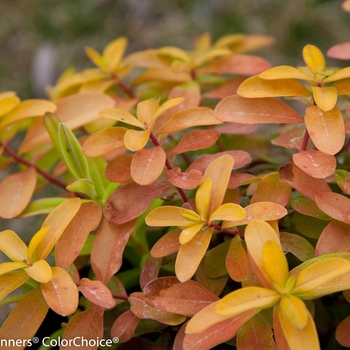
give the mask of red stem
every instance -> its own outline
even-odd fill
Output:
[[[306,150],[309,139],[309,134],[307,130],[305,130],[305,132],[302,144],[300,150],[300,151],[304,151]]]
[[[110,73],[111,77],[116,81],[119,86],[130,98],[134,98],[136,97],[132,90],[129,88],[120,80],[119,79],[117,75],[113,73]]]
[[[10,148],[5,144],[1,142],[0,143],[0,147],[3,147],[5,152],[16,161],[19,163],[24,165],[28,167],[33,167],[36,171],[38,173],[48,180],[49,182],[54,184],[63,189],[66,190],[67,185],[49,174],[35,165],[35,164],[30,162],[18,155]]]
[[[233,235],[245,236],[244,235],[244,233],[236,230],[226,229],[221,229],[223,228],[219,225],[213,224],[215,223],[210,223],[208,226],[213,228],[220,232],[227,233]]]
[[[112,293],[113,298],[116,299],[127,301],[128,301],[128,296],[120,295]]]
[[[189,201],[184,191],[180,188],[176,187],[184,203]],[[156,138],[151,131],[150,136],[150,138],[152,142],[155,146],[161,146],[157,139]],[[167,158],[166,159],[165,164],[168,170],[172,170],[173,169],[172,166]]]

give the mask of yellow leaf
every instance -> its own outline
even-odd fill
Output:
[[[33,266],[30,266],[24,269],[24,270],[31,278],[40,283],[45,283],[49,282],[52,276],[52,272],[51,267],[45,260],[38,260],[31,265]]]
[[[346,68],[341,69],[333,74],[326,78],[325,78],[323,82],[326,83],[333,82],[338,80],[347,79],[345,78],[350,78],[350,67],[346,67]]]
[[[181,211],[181,215],[185,218],[190,221],[197,222],[197,223],[201,222],[200,216],[195,212],[192,210],[188,209],[184,209]]]
[[[40,116],[44,115],[47,112],[53,112],[56,110],[56,106],[53,102],[43,100],[35,99],[23,101],[16,105],[16,107],[10,111],[10,113],[4,118],[0,124],[0,129],[2,129],[10,124],[26,118]]]
[[[311,76],[296,68],[291,66],[283,65],[284,66],[279,66],[268,69],[263,72],[259,75],[260,78],[268,80],[285,79],[297,79],[306,80],[312,82],[314,81],[314,77]]]
[[[211,193],[212,183],[211,179],[207,178],[202,183],[199,187],[196,193],[195,200],[197,210],[200,216],[200,220],[203,221],[207,221],[209,208],[211,197]]]
[[[291,324],[295,327],[301,329],[306,326],[308,320],[309,312],[306,306],[302,300],[297,297],[291,295],[289,296],[283,296],[281,300],[279,305]]]
[[[213,160],[208,166],[204,174],[203,181],[209,178],[212,182],[209,207],[208,214],[209,216],[221,205],[225,195],[233,167],[234,163],[234,159],[229,155],[225,154]]]
[[[5,115],[9,112],[16,106],[19,104],[20,100],[17,96],[8,96],[3,98],[2,99],[0,95],[0,117]]]
[[[243,81],[237,90],[237,94],[243,97],[253,98],[285,96],[311,96],[311,92],[302,84],[298,80],[294,79],[268,80],[263,79],[258,76],[254,76]]]
[[[128,41],[125,37],[120,37],[108,44],[105,48],[103,52],[103,56],[107,62],[109,70],[113,71],[112,72],[116,71],[125,52]]]
[[[130,113],[121,109],[110,108],[100,111],[99,113],[101,117],[109,118],[114,119],[118,121],[144,129],[144,124],[141,122],[135,117]]]
[[[274,241],[267,241],[263,246],[263,257],[264,269],[267,275],[263,277],[268,277],[269,283],[271,280],[273,285],[277,284],[276,288],[281,288],[283,289],[287,281],[288,277],[288,270],[289,272],[287,261],[285,256],[282,250],[280,245]]]
[[[280,307],[276,307],[277,315],[284,335],[287,342],[289,346],[290,350],[319,350],[320,346],[316,329],[313,319],[308,311],[308,318],[305,327],[301,329],[294,326],[289,320]]]
[[[6,274],[1,276],[0,281],[0,301],[10,293],[18,288],[26,282],[29,278],[29,276],[22,270],[23,271],[18,271],[6,273]]]
[[[49,229],[50,228],[46,226],[46,227],[41,228],[32,238],[28,246],[27,257],[27,258],[29,262],[33,262],[33,257],[38,245]]]
[[[184,209],[180,207],[170,206],[163,206],[153,209],[148,215],[145,219],[146,224],[150,226],[158,226],[162,227],[173,226],[188,227],[194,223],[187,219],[181,214]]]
[[[185,244],[187,243],[201,230],[205,223],[200,223],[198,224],[194,224],[190,226],[189,226],[183,230],[182,231],[179,237],[179,241],[181,244]]]
[[[328,111],[332,110],[335,106],[337,102],[337,89],[334,87],[312,87],[313,95],[315,102],[319,108],[323,110],[324,111]]]
[[[107,63],[105,59],[94,49],[90,47],[86,47],[85,50],[86,55],[87,55],[94,64],[103,69],[106,68],[107,68]]]
[[[306,268],[297,276],[296,283],[293,294],[302,298],[304,294],[311,295],[313,290],[317,290],[322,289],[322,285],[326,285],[329,281],[350,271],[350,263],[347,259],[335,257],[318,261],[311,265]]]
[[[248,251],[251,257],[254,261],[257,267],[261,272],[263,276],[267,276],[267,271],[266,273],[263,255],[263,248],[266,242],[272,241],[279,245],[280,243],[277,235],[273,228],[267,223],[259,220],[255,220],[248,224],[245,230],[245,240],[247,245]]]
[[[232,292],[227,295],[217,304],[216,311],[218,314],[226,316],[230,315],[232,317],[237,316],[247,311],[257,309],[264,309],[269,308],[276,304],[280,300],[281,296],[275,291],[268,289],[260,287],[245,287]]]
[[[160,98],[153,98],[138,103],[137,106],[137,117],[140,122],[144,125],[149,125],[152,119],[159,107],[159,104]]]
[[[4,252],[11,260],[16,261],[22,261],[27,259],[27,251],[28,249],[24,242],[21,239],[14,231],[10,230],[7,230],[0,232],[0,250]]]
[[[28,265],[24,262],[7,262],[0,264],[0,275],[3,275],[16,270],[28,267]]]
[[[321,152],[332,155],[338,153],[344,145],[345,137],[345,128],[343,116],[338,107],[336,107],[329,111],[323,111],[316,106],[311,106],[306,109],[305,118],[305,123],[311,139],[315,145]]]
[[[9,175],[2,180],[0,184],[0,217],[8,219],[9,218],[13,218],[19,215],[26,208],[29,203],[35,189],[36,185],[36,171],[31,167],[22,171]]]
[[[236,221],[242,220],[246,217],[246,213],[244,209],[239,205],[232,203],[227,203],[222,205],[214,211],[211,215],[209,219],[209,221],[221,220]]]
[[[146,145],[149,139],[150,135],[150,131],[149,129],[147,130],[128,130],[125,135],[124,138],[124,143],[126,148],[131,151],[138,151],[144,148]]]
[[[325,61],[324,57],[322,53],[316,46],[312,45],[308,44],[310,45],[306,45],[303,49],[303,57],[304,61],[308,67],[309,67],[312,73],[316,75],[318,73],[324,71],[325,67]]]
[[[199,233],[187,243],[182,245],[181,246],[178,253],[175,264],[175,269],[176,277],[182,282],[189,280],[195,273],[203,257],[206,252],[210,242],[213,233],[213,229],[209,228]]]
[[[179,48],[175,47],[170,47],[170,46],[168,47],[164,47],[158,50],[158,53],[162,55],[167,55],[173,58],[179,59],[185,62],[189,62],[190,60],[190,59],[187,53],[183,50]]]
[[[47,217],[41,226],[44,227],[48,226],[50,227],[47,233],[43,237],[38,244],[37,249],[37,253],[38,259],[45,259],[49,254],[65,229],[78,211],[81,205],[81,202],[79,198],[72,198],[74,199],[69,199],[58,205]]]
[[[184,98],[182,97],[177,97],[179,98],[174,98],[167,101],[161,105],[154,115],[151,121],[152,122],[157,118],[163,113],[167,110],[179,104],[184,101]]]

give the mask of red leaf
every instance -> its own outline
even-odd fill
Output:
[[[327,225],[321,234],[315,248],[315,256],[319,256],[325,254],[337,252],[343,252],[347,251],[350,247],[350,225],[334,220]]]
[[[288,149],[297,149],[299,150],[301,148],[305,133],[305,125],[303,124],[301,125],[287,125],[282,129],[282,133],[277,137],[272,140],[271,141],[272,144],[277,146],[281,146]]]
[[[221,85],[216,89],[205,93],[204,92],[203,97],[207,98],[220,99],[220,100],[224,98],[232,95],[235,94],[239,86],[245,79],[246,78],[240,77],[236,77],[229,80]]]
[[[184,136],[182,138],[177,145],[169,154],[169,156],[172,155],[180,154],[185,152],[198,150],[207,148],[213,146],[220,136],[220,132],[216,130],[195,130],[188,133]]]
[[[158,309],[165,311],[188,316],[192,316],[205,307],[213,302],[217,301],[218,299],[215,295],[211,293],[202,286],[196,282],[191,280],[181,283],[174,277],[165,277],[156,279],[148,283],[144,288],[145,299],[147,303]]]
[[[297,195],[292,198],[290,203],[293,209],[298,212],[302,214],[316,218],[322,220],[330,220],[331,218],[320,210],[320,209],[316,204],[316,203],[309,198],[305,197],[301,195]]]
[[[340,322],[340,323],[337,327],[335,334],[336,339],[339,343],[341,345],[345,347],[350,347],[350,337],[349,333],[350,321],[350,315]]]
[[[201,71],[205,73],[231,74],[249,75],[247,76],[258,74],[271,67],[270,63],[264,59],[257,56],[242,54],[233,54],[214,61],[204,67]]]
[[[229,122],[234,122],[246,124],[265,123],[289,123],[287,124],[296,123],[301,123],[304,121],[293,108],[274,98],[266,97],[268,98],[243,98],[238,95],[234,95],[225,98],[218,103],[214,111],[216,118],[222,121]]]
[[[118,337],[121,343],[122,342],[123,343],[129,341],[133,336],[136,328],[140,321],[140,319],[136,316],[129,310],[119,316],[115,321],[111,329],[111,337]]]
[[[349,213],[350,215],[350,199],[337,193],[329,192],[325,192],[315,196],[315,201],[317,206],[325,213],[334,219],[341,221],[347,224],[350,224]]]
[[[178,314],[163,311],[155,308],[151,306],[146,303],[144,293],[133,293],[129,296],[128,300],[130,303],[130,310],[138,317],[142,319],[152,319],[165,324],[172,325],[177,325],[185,321],[186,317]]]
[[[105,308],[110,308],[115,306],[116,304],[115,300],[114,300],[110,290],[100,281],[92,281],[86,278],[82,278],[79,285],[78,290],[90,301],[96,305]]]
[[[334,156],[312,149],[308,149],[310,150],[303,151],[293,154],[293,160],[296,165],[306,173],[312,177],[317,178],[325,178],[332,175],[335,171],[336,167],[336,160]]]
[[[132,154],[122,154],[124,155],[119,155],[114,158],[107,166],[105,170],[105,175],[108,180],[112,182],[122,183],[131,182],[132,180],[131,172],[130,167],[131,169],[131,163],[134,155]]]
[[[228,189],[235,189],[242,185],[246,185],[257,181],[261,179],[257,178],[253,175],[246,173],[238,173],[236,174],[232,174],[228,185]]]
[[[348,60],[350,59],[350,42],[345,42],[332,46],[327,52],[327,56],[331,57],[332,58]]]
[[[91,258],[91,266],[98,280],[99,280],[105,284],[107,284],[109,280],[120,268],[122,264],[123,252],[129,238],[136,225],[136,220],[131,221],[117,226],[110,224],[104,219],[92,245]]]
[[[94,341],[98,339],[103,339],[103,316],[104,312],[102,308],[94,305],[90,309],[76,314],[71,317],[64,331],[63,335],[62,340],[69,340],[74,339],[76,340],[75,345],[72,341],[68,346],[61,345],[59,349],[66,350],[75,350],[78,346],[87,350],[96,350],[97,346],[86,344],[79,343],[82,339]],[[66,342],[62,342],[63,344]]]
[[[196,169],[203,173],[205,172],[205,170],[212,161],[217,158],[223,155],[227,154],[231,156],[234,160],[234,164],[233,169],[238,169],[250,163],[251,159],[250,155],[246,152],[237,150],[238,151],[231,150],[233,151],[225,151],[210,155],[205,155],[198,158],[188,167],[187,171],[189,171],[193,169]]]
[[[52,276],[51,280],[47,283],[42,283],[41,288],[43,295],[47,303],[51,309],[60,315],[65,316],[72,314],[75,312],[78,306],[78,291],[77,287],[70,276],[66,271],[59,267],[52,267]]]
[[[31,340],[44,320],[49,308],[43,297],[41,290],[38,288],[31,291],[23,297],[3,323],[0,329],[0,340],[11,340],[15,341],[20,339],[24,340],[26,339]],[[1,350],[13,350],[14,348],[9,341],[9,346],[5,346],[6,344],[1,343]],[[21,345],[14,347],[17,349],[24,349],[28,345],[28,342],[23,341]]]
[[[187,190],[196,188],[201,184],[203,180],[203,176],[201,172],[199,170],[193,169],[189,171],[181,172],[181,170],[178,166],[174,168],[166,171],[166,177],[171,184],[179,188]]]
[[[149,207],[154,199],[160,196],[173,186],[172,185],[166,184],[160,184],[154,183],[150,185],[142,186],[135,183],[131,183],[120,187],[110,196],[105,205],[103,213],[106,219],[110,224],[117,225],[123,224],[136,218],[145,212]]]
[[[162,264],[162,259],[160,258],[156,258],[152,256],[148,256],[143,264],[143,265],[140,276],[140,285],[142,289],[144,288],[147,283],[157,278]]]
[[[224,134],[239,135],[243,135],[251,133],[257,130],[258,127],[257,124],[247,124],[233,123],[227,122],[224,124],[216,127],[215,130],[217,130]]]
[[[312,199],[316,196],[321,192],[330,192],[331,190],[327,182],[323,179],[315,179],[308,175],[299,168],[293,163],[287,163],[280,168],[279,172],[280,176],[280,180],[293,188],[298,191],[305,196]]]
[[[82,204],[79,210],[62,234],[56,245],[55,255],[56,265],[66,270],[70,264],[76,259],[85,243],[89,233],[97,228],[100,222],[102,215],[101,207],[95,202],[88,202]]]
[[[247,252],[245,250],[242,244],[239,236],[235,236],[231,241],[228,253],[226,257],[226,267],[229,274],[231,278],[235,281],[240,282],[245,281],[249,277],[250,271],[250,265]]]
[[[156,181],[161,174],[164,168],[166,159],[166,154],[161,146],[144,149],[137,151],[134,155],[131,162],[131,176],[133,180],[137,183],[141,185],[149,185]]]
[[[181,229],[175,229],[167,233],[158,240],[153,247],[150,252],[153,257],[158,258],[163,257],[169,255],[178,251],[181,245],[179,241],[179,237],[181,232]]]
[[[28,169],[9,175],[2,180],[0,184],[0,217],[7,219],[16,217],[18,215],[24,210],[29,203],[34,191],[36,184],[36,172],[33,167]]]

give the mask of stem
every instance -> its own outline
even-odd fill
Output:
[[[127,95],[131,98],[135,98],[136,97],[132,90],[129,88],[120,80],[119,79],[117,75],[113,73],[111,73],[111,77],[116,81],[119,86],[126,94]]]
[[[227,233],[233,235],[245,236],[244,235],[244,233],[237,230],[225,229],[221,229],[223,228],[219,225],[212,223],[211,222],[208,226],[213,228],[220,232]]]
[[[19,163],[24,165],[28,167],[33,167],[36,171],[38,173],[48,180],[48,181],[65,190],[66,190],[67,185],[59,180],[55,178],[43,170],[38,167],[33,163],[28,161],[22,157],[18,155],[10,148],[5,144],[1,142],[0,143],[0,147],[3,147],[5,152],[16,161]]]
[[[184,203],[189,201],[183,189],[176,187]],[[155,146],[161,146],[158,141],[155,137],[151,131],[150,136],[150,138],[152,142]],[[168,159],[166,158],[165,164],[168,170],[172,170],[173,169]]]
[[[120,295],[112,293],[113,298],[116,299],[127,301],[128,301],[128,296]]]
[[[309,139],[309,134],[307,130],[305,130],[305,132],[302,144],[300,150],[300,151],[304,151],[306,150]]]

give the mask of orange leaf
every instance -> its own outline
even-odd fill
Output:
[[[213,110],[203,107],[199,107],[195,108],[192,108],[178,112],[172,116],[173,117],[158,130],[157,135],[165,133],[169,133],[193,127],[197,126],[212,125],[221,124],[222,122],[215,118]]]
[[[236,93],[242,97],[254,98],[286,96],[311,96],[311,92],[302,84],[298,80],[294,79],[267,80],[263,79],[258,76],[253,76],[253,77],[246,79],[239,87]]]
[[[317,178],[325,178],[332,175],[336,169],[336,158],[332,155],[326,154],[316,150],[310,149],[309,150],[303,151],[293,154],[293,160],[296,165],[306,173],[312,177]]]
[[[269,324],[263,316],[258,314],[252,318],[245,323],[240,329],[237,335],[237,348],[240,349],[276,350],[276,345],[273,338],[273,333]]]
[[[88,340],[92,340],[103,339],[103,318],[104,312],[102,308],[94,305],[92,307],[85,311],[77,313],[70,318],[68,323],[64,330],[62,340],[74,340],[74,342],[67,342],[72,345],[61,345],[60,348],[62,350],[75,350],[78,346],[86,350],[96,350],[96,345],[81,344],[82,339]],[[65,342],[61,342],[64,344]]]
[[[347,251],[350,247],[350,225],[336,220],[332,220],[326,227],[323,231],[316,245],[315,252],[315,256],[318,256],[331,253],[338,252],[342,252]]]
[[[47,283],[42,283],[41,288],[43,295],[47,303],[51,309],[60,315],[65,316],[70,315],[75,312],[78,306],[78,300],[79,296],[77,287],[70,276],[66,271],[59,267],[52,267],[52,276],[51,280]]]
[[[153,257],[158,258],[163,257],[169,255],[178,251],[181,245],[179,241],[179,238],[181,231],[180,229],[174,229],[163,236],[155,243],[150,252]]]
[[[131,168],[131,163],[134,155],[132,154],[123,154],[115,157],[107,166],[105,170],[105,175],[108,180],[112,182],[122,183],[131,182],[132,180],[130,168]]]
[[[18,215],[24,210],[29,203],[34,191],[36,184],[36,172],[33,167],[7,176],[0,184],[0,217],[7,219],[16,217]]]
[[[83,149],[84,154],[89,157],[94,157],[101,156],[105,154],[113,151],[118,148],[124,147],[124,136],[127,131],[127,128],[117,127],[112,127],[97,132],[92,135],[84,142]]]
[[[15,340],[15,341],[21,339],[31,340],[44,320],[49,308],[48,307],[39,287],[26,294],[20,301],[5,320],[0,329],[0,339]],[[28,345],[28,341],[23,341],[16,349],[22,350]],[[15,349],[13,345],[6,346],[2,344],[1,349],[4,350],[11,350]],[[21,327],[20,335],[19,332],[19,327]]]
[[[305,123],[311,139],[319,150],[327,154],[334,155],[340,151],[344,144],[345,136],[345,130],[343,117],[338,107],[326,112],[315,106],[311,106],[306,109],[305,119]]]
[[[140,321],[140,319],[131,312],[133,311],[128,310],[119,316],[115,321],[112,326],[111,331],[111,337],[118,337],[121,343],[122,342],[123,343],[128,341],[134,336],[135,330]]]
[[[193,222],[184,217],[181,213],[185,210],[181,207],[169,206],[161,206],[152,210],[147,216],[145,220],[146,224],[150,226],[158,226],[162,227],[173,226],[187,227],[193,224]],[[192,212],[195,214],[197,213]]]
[[[264,202],[271,202],[279,204],[285,206],[288,204],[292,191],[293,190],[279,179],[279,174],[276,172],[272,172],[262,178],[258,185],[258,186],[251,199],[251,203]]]
[[[56,245],[55,253],[56,265],[66,270],[72,262],[77,258],[80,251],[83,247],[85,243],[89,233],[97,228],[100,222],[102,215],[101,207],[95,202],[88,202],[82,204],[79,210],[62,234]]]
[[[225,98],[218,103],[214,111],[215,115],[219,120],[227,122],[233,122],[246,124],[265,123],[285,123],[289,124],[294,123],[301,123],[304,121],[295,110],[286,104],[278,100],[271,97],[259,98],[245,98],[238,95],[233,95]]]
[[[166,192],[172,186],[168,184],[160,184],[154,183],[150,185],[144,186],[135,183],[131,183],[120,187],[110,196],[105,205],[103,214],[110,224],[117,225],[123,224],[136,218],[147,210],[155,198],[160,196]]]
[[[63,232],[78,211],[81,205],[81,202],[79,198],[72,198],[74,199],[69,199],[58,205],[47,217],[43,223],[41,227],[49,227],[48,231],[38,244],[37,249],[37,253],[38,259],[44,259],[48,256]]]
[[[249,277],[250,271],[250,266],[248,256],[241,242],[241,238],[237,235],[231,240],[229,249],[228,253],[226,257],[226,267],[229,274],[231,278],[235,281],[240,282],[245,281]]]
[[[169,153],[169,156],[179,154],[186,152],[191,151],[207,148],[213,146],[220,136],[220,132],[215,130],[195,130],[188,133],[184,136],[182,138],[175,148]]]
[[[92,246],[91,257],[91,266],[98,280],[106,284],[109,280],[121,267],[123,258],[123,252],[129,238],[136,225],[136,220],[131,221],[117,226],[111,225],[104,219],[100,228],[96,235],[95,239]],[[104,254],[100,254],[102,250]]]
[[[82,278],[79,285],[78,290],[90,301],[96,305],[105,308],[110,308],[115,306],[116,302],[113,298],[111,291],[100,281],[92,281],[86,278]]]
[[[87,92],[73,95],[63,98],[56,102],[57,108],[55,114],[61,122],[65,123],[72,130],[84,125],[97,119],[100,119],[99,112],[103,109],[113,107],[115,102],[111,97],[99,92]],[[38,123],[33,125],[29,130],[20,148],[20,153],[26,152],[38,145],[52,142],[42,120]]]
[[[336,339],[339,343],[341,345],[345,347],[350,347],[350,338],[349,334],[350,320],[350,316],[347,317],[339,323],[336,329],[335,335]]]
[[[138,293],[133,293],[129,296],[128,300],[130,303],[130,310],[138,317],[142,319],[152,319],[165,324],[170,325],[177,325],[182,323],[186,320],[185,316],[174,313],[163,311],[155,308],[146,303],[144,294],[137,292]]]
[[[257,56],[240,54],[234,54],[218,59],[206,65],[200,71],[206,73],[231,74],[247,75],[249,76],[253,75],[258,74],[267,69],[270,68],[269,62],[264,59]]]
[[[203,177],[201,172],[195,169],[190,170],[190,171],[183,172],[182,173],[180,168],[179,167],[175,167],[175,168],[166,171],[166,177],[169,182],[173,185],[179,188],[187,190],[189,189],[193,189],[197,187],[202,183]]]
[[[13,272],[9,272],[5,274],[0,277],[0,300],[1,300],[7,296],[7,295],[21,286],[30,278],[24,271],[15,271]]]
[[[288,149],[295,149],[299,150],[301,148],[305,133],[305,126],[304,124],[300,124],[298,125],[287,125],[284,129],[283,127],[282,131],[279,136],[271,140],[272,145],[281,146]]]
[[[331,190],[327,182],[323,179],[317,179],[310,176],[303,171],[293,163],[287,163],[279,169],[280,179],[282,181],[296,190],[305,196],[313,200],[320,192],[330,192]]]
[[[350,199],[340,194],[331,192],[326,192],[320,194],[315,197],[315,201],[318,207],[325,213],[336,220],[341,221],[347,224],[350,224],[350,220],[349,216],[350,212]]]
[[[240,77],[236,77],[230,79],[226,82],[220,85],[218,88],[208,92],[203,93],[203,97],[211,99],[222,99],[232,95],[235,94],[239,86],[245,79],[246,78]]]
[[[141,185],[149,185],[156,181],[161,174],[164,168],[166,159],[166,154],[161,146],[157,146],[155,147],[149,148],[137,151],[134,156],[131,163],[131,176],[135,182]]]

